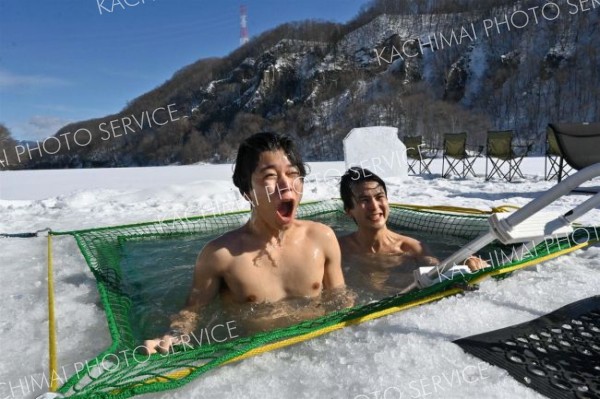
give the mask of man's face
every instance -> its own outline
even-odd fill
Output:
[[[359,228],[378,229],[385,227],[389,213],[389,205],[386,194],[382,186],[378,183],[374,181],[365,181],[352,186],[353,200],[354,207],[346,212],[356,221]]]
[[[254,208],[255,215],[261,219],[269,226],[280,229],[290,225],[294,218],[302,196],[303,184],[303,179],[300,174],[298,167],[293,166],[282,150],[267,151],[260,154],[258,165],[253,172],[251,177],[252,189],[250,195]]]

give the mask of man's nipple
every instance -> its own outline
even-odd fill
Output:
[[[248,296],[247,297],[247,302],[255,302],[257,301],[257,297],[254,295],[250,295]]]

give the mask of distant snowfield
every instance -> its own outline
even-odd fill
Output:
[[[437,398],[537,398],[542,396],[516,381],[505,372],[463,352],[452,340],[530,320],[574,301],[600,293],[600,247],[596,246],[545,263],[532,269],[521,271],[504,281],[484,281],[478,291],[419,307],[217,369],[178,390],[144,396],[155,398]],[[148,168],[0,172],[0,233],[28,232],[49,227],[55,230],[68,230],[249,209],[231,182],[232,165],[195,165]],[[43,372],[47,377],[46,237],[29,239],[0,238],[0,269],[2,273],[2,291],[0,295],[0,354],[0,398],[35,398],[43,389],[33,385],[31,377],[40,382]],[[90,359],[108,346],[110,340],[94,280],[72,237],[55,237],[54,245],[59,364],[68,375],[74,372],[74,364]],[[543,181],[544,158],[527,158],[522,165],[525,178],[509,183],[499,180],[440,178],[441,160],[435,160],[432,170],[438,175],[388,179],[390,201],[414,204],[467,206],[485,209],[504,204],[524,205],[556,183]],[[337,177],[345,170],[343,162],[311,163],[312,174],[305,180],[304,201],[338,197]],[[587,198],[578,194],[559,199],[550,209],[565,211]],[[600,210],[596,209],[580,221],[586,224],[600,225]],[[475,170],[483,175],[484,161],[478,160]]]

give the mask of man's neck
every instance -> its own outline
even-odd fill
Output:
[[[378,229],[360,229],[355,233],[358,244],[361,249],[368,251],[372,253],[377,253],[394,243],[393,242],[393,233],[385,227]]]
[[[280,229],[274,226],[270,225],[263,220],[258,217],[255,213],[252,213],[250,218],[246,225],[250,232],[254,235],[265,241],[265,242],[280,246],[283,240],[285,233],[289,228],[284,229]]]

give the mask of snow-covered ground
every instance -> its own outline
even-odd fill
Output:
[[[484,281],[479,290],[462,297],[453,297],[330,334],[304,343],[258,356],[213,371],[178,390],[146,396],[160,398],[437,398],[537,398],[542,396],[516,381],[505,372],[463,352],[451,340],[530,320],[574,301],[600,293],[600,247],[596,246],[548,262],[529,271],[521,271],[503,281]],[[197,165],[150,168],[1,172],[0,177],[0,233],[28,232],[49,227],[55,230],[67,230],[171,218],[248,208],[231,183],[232,165]],[[31,381],[42,381],[43,373],[47,375],[46,238],[0,238],[0,269],[2,277],[0,300],[0,398],[34,398],[43,390]],[[75,364],[91,358],[109,345],[109,336],[93,278],[72,237],[55,237],[54,244],[59,361],[66,374],[73,373]],[[434,162],[435,176],[390,179],[388,190],[391,201],[403,203],[466,206],[484,209],[504,204],[524,205],[556,183],[543,181],[543,158],[527,158],[522,165],[526,179],[510,183],[498,180],[485,182],[482,177],[463,179],[440,179],[441,159]],[[338,197],[336,177],[345,170],[342,162],[311,164],[312,172],[305,186],[304,201]],[[572,195],[560,198],[551,208],[566,211],[587,197]],[[582,219],[583,223],[600,225],[600,210],[596,209]],[[483,174],[484,162],[479,159],[475,169]]]

